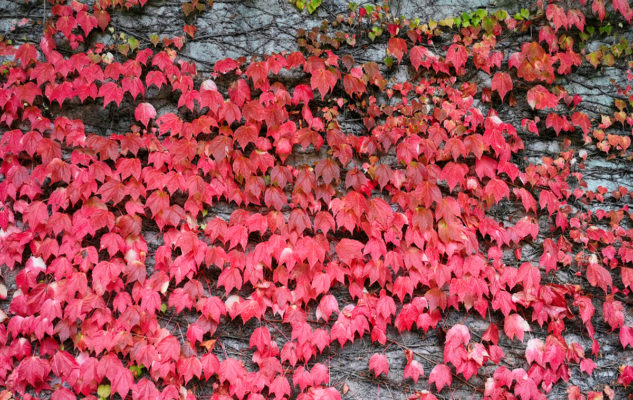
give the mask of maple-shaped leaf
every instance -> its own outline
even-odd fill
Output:
[[[79,365],[73,356],[69,353],[65,351],[59,351],[52,357],[51,364],[53,373],[67,382],[71,384],[75,383],[79,377],[79,371],[80,373]]]
[[[416,384],[420,376],[424,376],[424,370],[422,365],[416,360],[413,360],[405,366],[403,379],[411,378]]]
[[[465,46],[458,44],[453,43],[449,48],[446,54],[446,61],[451,62],[455,68],[456,71],[458,71],[465,65],[468,58],[468,52]]]
[[[527,321],[522,317],[518,314],[514,313],[507,316],[504,321],[504,331],[507,336],[512,340],[515,336],[521,341],[523,341],[524,333],[531,330],[529,325]]]
[[[607,289],[613,285],[612,277],[608,270],[603,267],[597,263],[597,258],[594,254],[592,258],[596,260],[594,262],[590,261],[587,267],[587,279],[592,286],[597,286],[601,288],[607,294]]]
[[[122,398],[126,398],[128,393],[134,384],[134,378],[132,373],[130,369],[120,366],[115,368],[109,372],[108,379],[110,380],[112,391],[119,394]]]
[[[204,374],[206,381],[212,376],[218,373],[220,369],[220,362],[215,354],[211,353],[207,353],[201,357],[201,362],[202,370]]]
[[[325,95],[329,93],[334,87],[337,81],[337,75],[325,67],[314,70],[312,73],[311,81],[310,81],[312,89],[314,90],[318,89],[321,95],[322,99],[325,99]]]
[[[35,356],[29,356],[22,360],[16,370],[17,374],[18,380],[23,381],[35,388],[37,392],[44,388],[49,387],[46,383],[49,374],[51,370],[51,367],[49,361]]]
[[[420,46],[415,46],[410,49],[409,56],[411,63],[417,71],[421,65],[428,69],[431,65],[434,57],[426,47]]]
[[[509,189],[506,183],[502,180],[497,178],[492,178],[487,184],[484,188],[484,191],[487,196],[491,196],[494,200],[496,204],[505,197],[509,197]]]
[[[325,158],[320,160],[316,165],[314,169],[317,178],[321,177],[326,184],[330,184],[338,179],[340,175],[340,169],[337,162],[329,158]]]
[[[546,16],[548,20],[554,24],[555,32],[562,27],[567,29],[568,25],[567,14],[566,16],[565,10],[561,7],[555,4],[549,4],[546,10]]]
[[[534,109],[541,110],[547,108],[556,108],[558,104],[558,97],[550,92],[548,89],[541,85],[536,85],[536,86],[527,91],[527,101],[531,108]]]
[[[225,58],[227,59],[220,60],[215,63],[214,67],[214,71],[223,74],[225,74],[237,68],[239,68],[240,64],[238,64],[235,60],[230,58]]]
[[[376,378],[383,372],[388,377],[389,369],[389,363],[386,356],[383,354],[376,353],[369,359],[369,370],[373,370]]]
[[[148,88],[153,85],[155,86],[159,89],[164,85],[167,83],[164,73],[160,71],[149,71],[145,77],[145,81],[146,85]]]
[[[313,92],[309,85],[300,84],[294,87],[292,102],[295,106],[301,102],[305,104],[309,104],[309,101],[313,99]]]
[[[264,352],[271,344],[271,336],[269,331],[267,327],[262,326],[255,329],[251,335],[249,342],[249,348],[252,348],[254,345],[260,352]]]
[[[580,363],[580,369],[581,371],[586,373],[590,376],[592,375],[593,371],[596,367],[596,365],[594,361],[588,358],[584,358]]]
[[[338,312],[339,310],[338,303],[335,296],[328,294],[323,296],[320,301],[316,311],[316,316],[317,320],[322,318],[326,321],[328,321],[331,315],[334,311]]]
[[[407,51],[407,46],[405,40],[401,38],[393,37],[388,40],[387,51],[388,55],[393,55],[398,61],[399,65],[404,55]]]
[[[504,72],[497,72],[493,77],[491,81],[491,89],[497,91],[502,101],[507,93],[513,88],[512,80],[509,74]]]
[[[544,365],[543,357],[545,349],[545,345],[541,339],[533,338],[528,341],[525,352],[525,356],[528,363],[531,364],[535,362],[542,366]]]
[[[514,378],[521,384],[514,385],[514,394],[522,399],[539,399],[544,398],[542,394],[538,389],[538,387],[533,379],[529,377],[525,371],[521,369],[520,371],[514,370],[513,372]]]
[[[202,371],[202,366],[200,360],[195,355],[190,357],[182,357],[178,360],[177,365],[177,371],[179,376],[183,378],[185,384],[191,380],[194,376],[200,378]]]
[[[526,212],[532,211],[535,212],[537,211],[537,203],[532,194],[528,192],[525,188],[514,188],[513,193],[517,198],[521,200],[523,206]]]
[[[365,246],[363,243],[356,240],[344,238],[337,244],[336,248],[336,252],[342,262],[350,266],[353,259],[363,259],[362,251]]]
[[[625,325],[620,328],[620,334],[619,332],[620,342],[624,349],[629,345],[633,348],[633,328]]]
[[[299,366],[293,374],[293,385],[298,387],[304,392],[305,388],[313,385],[313,381],[312,376],[309,371],[306,370],[304,366]]]
[[[329,384],[330,376],[328,367],[321,363],[316,363],[312,368],[310,372],[312,376],[312,378],[314,385],[325,385]]]
[[[613,0],[613,7],[614,11],[618,11],[627,21],[629,23],[631,23],[631,19],[633,18],[633,11],[630,6],[628,0]]]
[[[29,65],[31,61],[36,61],[38,55],[36,47],[30,43],[26,43],[21,45],[15,53],[15,60],[19,60],[23,68],[25,68]]]
[[[441,174],[441,178],[447,181],[450,191],[453,191],[456,185],[464,186],[465,178],[468,172],[468,168],[464,163],[460,163],[448,162],[444,167]]]
[[[444,386],[450,386],[452,382],[452,375],[451,371],[449,367],[443,364],[437,364],[433,369],[429,375],[429,383],[435,383],[438,392],[440,392]]]
[[[149,120],[155,118],[156,114],[156,110],[152,104],[144,102],[137,105],[134,115],[136,120],[140,121],[143,125],[147,127]]]
[[[103,97],[103,105],[104,109],[111,102],[115,102],[116,105],[119,106],[123,98],[124,93],[123,89],[113,82],[104,83],[99,89],[98,97]]]
[[[269,387],[269,392],[275,395],[275,399],[282,399],[285,397],[290,397],[291,389],[287,378],[281,374],[277,375]]]
[[[221,362],[218,377],[220,382],[228,381],[231,386],[239,385],[241,381],[246,375],[247,372],[243,365],[240,361],[233,358],[228,358]]]
[[[51,394],[50,399],[53,400],[75,400],[78,398],[77,397],[73,392],[68,389],[63,387],[59,387]],[[2,397],[2,393],[0,393],[0,399],[5,399]],[[12,398],[11,397],[7,397],[7,400]],[[9,393],[5,391],[4,393]]]
[[[176,360],[179,358],[181,349],[180,345],[177,339],[174,336],[170,335],[161,340],[157,345],[156,348],[160,355],[162,359],[172,360]]]

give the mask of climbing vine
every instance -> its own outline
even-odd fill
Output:
[[[346,383],[331,381],[328,361],[351,342],[364,339],[375,344],[375,353],[366,359],[369,379],[396,379],[414,383],[411,399],[436,399],[459,381],[483,398],[540,399],[569,380],[573,369],[592,376],[602,349],[593,324],[605,324],[626,352],[633,343],[629,298],[633,277],[633,234],[626,181],[615,189],[587,187],[584,164],[598,158],[631,163],[631,45],[626,38],[633,12],[626,0],[535,3],[516,12],[477,10],[439,21],[409,20],[392,16],[388,2],[382,5],[350,5],[350,11],[314,29],[297,31],[297,51],[257,57],[219,60],[208,75],[178,53],[198,31],[194,24],[184,25],[182,36],[141,41],[111,26],[112,15],[122,9],[141,11],[146,2],[101,0],[91,4],[53,0],[39,43],[0,41],[0,101],[0,263],[5,281],[0,287],[0,399],[46,397],[56,400],[81,398],[194,399],[201,387],[211,388],[211,399],[339,399],[350,391]],[[611,112],[594,115],[581,107],[584,99],[562,83],[577,71],[614,67],[629,69],[625,81],[615,81]],[[90,131],[80,116],[66,111],[83,106],[134,119],[126,131]],[[633,365],[620,365],[618,380],[583,394],[578,386],[567,385],[568,399],[614,397],[633,381]],[[397,340],[404,331],[437,335],[445,352],[431,359]],[[221,334],[236,326],[249,332],[249,345],[237,355],[226,352]],[[525,156],[525,143],[537,136],[557,143],[557,154],[534,160]],[[401,348],[405,375],[394,377],[383,350],[389,346]],[[488,322],[486,331],[474,331],[466,323],[449,323],[448,314],[460,313]],[[382,63],[354,60],[355,49],[373,47],[385,51]],[[313,14],[322,1],[297,1],[292,4]],[[203,2],[183,3],[184,14],[205,11]],[[565,335],[573,328],[592,344],[587,347]],[[520,344],[521,358],[509,360],[509,347]],[[503,120],[511,110],[521,110],[519,121]],[[407,79],[393,79],[396,70],[407,72]],[[148,245],[149,236],[159,238],[155,249]],[[109,45],[96,40],[110,34]]]

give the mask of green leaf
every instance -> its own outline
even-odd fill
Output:
[[[144,368],[145,367],[141,364],[140,366],[134,365],[129,367],[130,371],[134,374],[135,378],[137,378],[141,375]]]
[[[165,303],[161,303],[160,309],[161,313],[165,313],[167,309],[167,305]]]
[[[299,10],[303,11],[306,5],[305,1],[303,0],[297,0],[295,1],[295,5]]]
[[[529,18],[530,14],[529,10],[524,8],[522,8],[520,12],[522,17],[527,20]]]
[[[103,400],[109,398],[111,394],[111,388],[110,384],[102,384],[98,386],[98,388],[97,393],[100,400]]]
[[[484,9],[479,9],[475,11],[475,15],[480,19],[481,19],[487,16],[488,15],[488,11]]]
[[[388,56],[384,58],[384,62],[387,67],[391,68],[393,66],[394,62],[393,58],[390,56]]]
[[[136,38],[132,37],[129,37],[128,39],[128,43],[132,51],[136,50],[139,46],[139,42]]]
[[[508,13],[504,10],[500,10],[496,12],[495,15],[498,21],[499,20],[504,20],[508,18]]]
[[[490,33],[494,29],[495,23],[494,19],[490,17],[486,16],[483,20],[482,26],[487,33]]]
[[[307,7],[309,14],[312,14],[321,4],[322,0],[310,0],[308,4],[307,3]]]

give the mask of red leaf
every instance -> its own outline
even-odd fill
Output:
[[[398,61],[399,65],[403,56],[407,51],[407,46],[405,40],[397,37],[393,37],[388,40],[387,51],[388,55],[393,55]]]
[[[389,364],[387,359],[385,355],[376,353],[369,359],[369,369],[374,371],[376,379],[382,372],[388,377],[389,369]]]
[[[628,0],[613,0],[613,5],[614,11],[618,11],[627,21],[629,23],[630,23],[632,18],[633,18],[633,11],[630,6]]]
[[[277,375],[277,377],[273,381],[269,387],[269,392],[275,395],[275,399],[281,399],[285,396],[290,397],[291,389],[288,380],[285,376],[281,375]]]
[[[339,310],[338,303],[336,299],[333,295],[327,294],[321,298],[319,305],[316,311],[316,316],[317,320],[322,318],[326,321],[328,321],[331,315],[334,311],[338,312]]]
[[[530,89],[527,94],[527,101],[531,108],[535,109],[540,110],[547,108],[556,108],[558,104],[558,97],[551,93],[546,88],[541,85],[537,85]]]
[[[611,275],[608,270],[603,267],[597,263],[597,259],[595,255],[593,255],[592,259],[595,258],[595,260],[590,261],[587,267],[587,279],[592,286],[597,286],[601,288],[606,294],[608,287],[612,286],[613,283]]]
[[[633,328],[625,325],[620,328],[620,334],[619,332],[620,341],[624,349],[629,345],[633,348]]]
[[[421,65],[428,69],[430,67],[432,59],[434,58],[430,52],[426,48],[422,46],[416,46],[411,48],[409,55],[411,63],[417,71]]]
[[[321,363],[316,363],[312,368],[310,372],[312,376],[313,383],[318,386],[323,384],[328,385],[330,378],[328,367]]]
[[[136,108],[134,113],[136,120],[140,121],[143,125],[147,127],[149,120],[155,118],[156,114],[155,108],[149,103],[140,103]]]
[[[505,197],[509,197],[509,189],[506,183],[500,179],[492,178],[484,188],[484,193],[488,196],[492,196],[497,204],[501,199]]]
[[[315,167],[315,173],[317,178],[321,177],[326,184],[330,184],[338,179],[340,175],[340,170],[338,164],[333,159],[326,158],[319,161]]]
[[[134,383],[134,379],[132,373],[129,369],[122,366],[119,366],[109,373],[108,378],[110,380],[112,391],[119,394],[122,398],[126,398],[127,394],[130,390]]]
[[[233,358],[229,358],[221,362],[219,370],[219,375],[218,377],[220,382],[228,381],[231,386],[235,386],[239,385],[242,379],[246,374],[246,370],[241,362]]]
[[[452,376],[451,371],[449,367],[443,364],[439,364],[434,367],[429,376],[429,383],[435,383],[438,392],[440,392],[444,386],[450,386],[452,382]]]
[[[293,386],[300,386],[301,391],[304,391],[306,387],[312,386],[313,382],[312,375],[306,370],[304,366],[299,366],[293,374]]]
[[[322,99],[325,99],[325,95],[329,93],[334,87],[337,81],[337,76],[333,72],[328,69],[324,68],[319,68],[312,72],[311,82],[311,86],[313,90],[318,89],[321,95]]]
[[[112,82],[108,82],[99,87],[98,97],[103,97],[103,105],[104,109],[110,102],[115,102],[116,105],[119,106],[123,98],[124,93],[122,88]]]
[[[413,360],[405,366],[403,379],[411,378],[416,384],[420,376],[424,376],[424,370],[422,365],[416,360]]]
[[[564,9],[557,5],[553,4],[549,4],[546,10],[546,15],[548,20],[554,24],[555,32],[562,27],[567,28],[568,24],[567,17]]]
[[[532,211],[535,212],[537,211],[537,205],[536,201],[532,195],[524,188],[513,188],[513,193],[516,197],[520,199],[526,212]]]
[[[504,325],[504,331],[507,336],[512,340],[515,336],[521,341],[523,341],[524,333],[531,330],[528,323],[518,314],[510,314],[505,318]]]
[[[502,101],[507,93],[512,90],[513,86],[511,78],[509,74],[504,72],[497,72],[493,77],[491,86],[492,90],[496,90],[499,94],[502,100]]]
[[[599,16],[600,21],[602,22],[605,16],[606,11],[604,3],[604,0],[593,0],[592,6],[592,10],[594,14],[598,14]]]
[[[205,378],[207,380],[212,376],[218,373],[220,369],[220,363],[216,355],[211,353],[208,353],[201,357],[201,363]]]
[[[336,248],[336,252],[342,262],[350,266],[353,259],[363,259],[362,251],[365,245],[361,242],[355,240],[344,238],[337,244]]]
[[[19,60],[23,68],[29,65],[31,61],[37,61],[37,57],[38,55],[36,47],[33,44],[28,43],[21,45],[18,49],[15,54],[15,60]]]
[[[254,345],[260,352],[264,352],[271,344],[271,336],[268,328],[262,326],[255,329],[251,335],[249,342],[249,348],[252,348]]]
[[[225,58],[227,59],[220,60],[215,63],[214,67],[214,71],[223,74],[225,74],[239,67],[239,64],[234,60],[230,58]]]
[[[465,65],[468,58],[468,53],[467,49],[463,45],[457,44],[452,44],[449,48],[446,55],[446,60],[452,63],[456,71],[458,71]]]
[[[590,376],[592,375],[593,371],[596,367],[596,365],[594,361],[588,358],[584,358],[580,363],[580,370],[586,373]]]
[[[33,356],[29,356],[21,361],[16,370],[19,381],[25,381],[29,384],[34,387],[38,393],[43,388],[48,388],[46,381],[50,372],[51,368],[48,360]]]

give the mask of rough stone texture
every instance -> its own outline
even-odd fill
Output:
[[[185,19],[179,1],[151,0],[142,12],[115,12],[112,25],[117,33],[123,32],[149,44],[149,33],[155,33],[161,36],[180,36],[184,24],[194,24],[198,29],[195,39],[186,42],[180,56],[196,62],[202,77],[209,74],[215,61],[228,57],[249,57],[267,53],[297,50],[295,30],[300,27],[307,30],[320,25],[322,20],[348,11],[348,3],[343,0],[323,0],[323,4],[313,16],[299,11],[285,0],[217,0],[213,7],[198,15]],[[428,379],[422,379],[416,384],[401,379],[405,363],[404,350],[395,344],[385,348],[372,345],[367,339],[355,341],[341,349],[334,345],[316,360],[330,366],[331,384],[341,389],[345,383],[350,389],[343,398],[352,399],[405,398],[414,391],[429,389]],[[583,391],[600,390],[606,383],[614,387],[619,364],[633,364],[633,355],[630,350],[622,351],[617,338],[603,322],[596,322],[596,336],[602,346],[593,377],[581,374],[577,366],[572,367],[571,384],[578,385]],[[624,71],[618,67],[599,71],[581,70],[569,77],[565,85],[571,91],[584,97],[581,108],[595,116],[597,111],[608,110],[615,94],[610,79],[624,82]],[[392,13],[422,20],[443,18],[480,7],[516,9],[522,4],[508,0],[496,2],[485,0],[409,1],[392,1]],[[43,21],[45,6],[41,0],[28,2],[0,0],[0,31],[11,37],[36,40],[38,25],[12,28],[22,17]],[[70,107],[63,112],[72,118],[83,117],[87,130],[106,135],[115,132],[124,132],[129,128],[132,109],[124,106],[117,110],[92,106]],[[591,190],[600,185],[613,189],[620,185],[633,189],[633,170],[630,163],[610,161],[591,151],[585,174]],[[442,362],[443,346],[435,330],[425,335],[390,331],[390,338],[415,351],[428,376],[435,362]],[[248,348],[249,333],[255,324],[244,327],[237,323],[221,326],[217,334],[223,346],[216,346],[217,356],[241,356],[248,366],[252,353]],[[543,155],[557,155],[562,145],[562,140],[548,134],[541,137],[525,136],[527,162],[538,162]],[[489,367],[481,370],[480,375],[469,382],[454,380],[450,390],[445,389],[438,397],[444,399],[480,398],[481,394],[474,392],[474,387],[480,387],[493,370]],[[449,326],[459,322],[467,325],[475,337],[481,336],[489,324],[477,315],[460,313],[453,311],[440,323]],[[524,367],[524,345],[503,338],[501,344],[508,357],[503,363],[509,368]],[[389,378],[372,379],[368,371],[368,359],[375,352],[384,352],[390,363]],[[380,61],[384,55],[383,50],[369,44],[352,50],[357,61]],[[499,110],[503,119],[519,127],[522,119],[531,112],[503,107]],[[173,104],[173,95],[154,89],[146,95],[164,106],[158,113],[166,112]],[[144,233],[151,252],[163,243],[155,225],[146,225]],[[579,323],[566,338],[568,342],[578,341],[588,350],[591,346]],[[172,330],[183,329],[189,321],[183,316],[172,319],[168,314],[163,320]],[[566,399],[566,384],[557,384],[548,397],[554,399]],[[317,154],[294,154],[290,164],[309,163]],[[229,205],[215,207],[213,213],[227,220],[233,210]],[[407,70],[384,71],[388,79],[406,80]],[[198,382],[196,393],[202,398],[213,390],[208,383]],[[277,327],[275,334],[281,346],[286,327],[270,322]],[[560,271],[558,279],[572,283],[579,278]],[[538,261],[537,247],[527,245],[524,251]],[[628,305],[627,324],[633,322],[630,298],[621,298]],[[110,35],[104,34],[94,39],[108,44],[113,39]],[[498,214],[508,216],[508,209],[500,205],[497,210]],[[355,122],[342,120],[343,126],[352,130]],[[6,281],[10,286],[12,277],[3,267]],[[618,389],[616,398],[625,398],[625,390]],[[594,321],[601,321],[601,309],[597,309]],[[148,256],[147,268],[151,271],[154,262]],[[345,304],[345,292],[340,290],[341,303]],[[2,301],[0,306],[6,309],[8,302]]]

